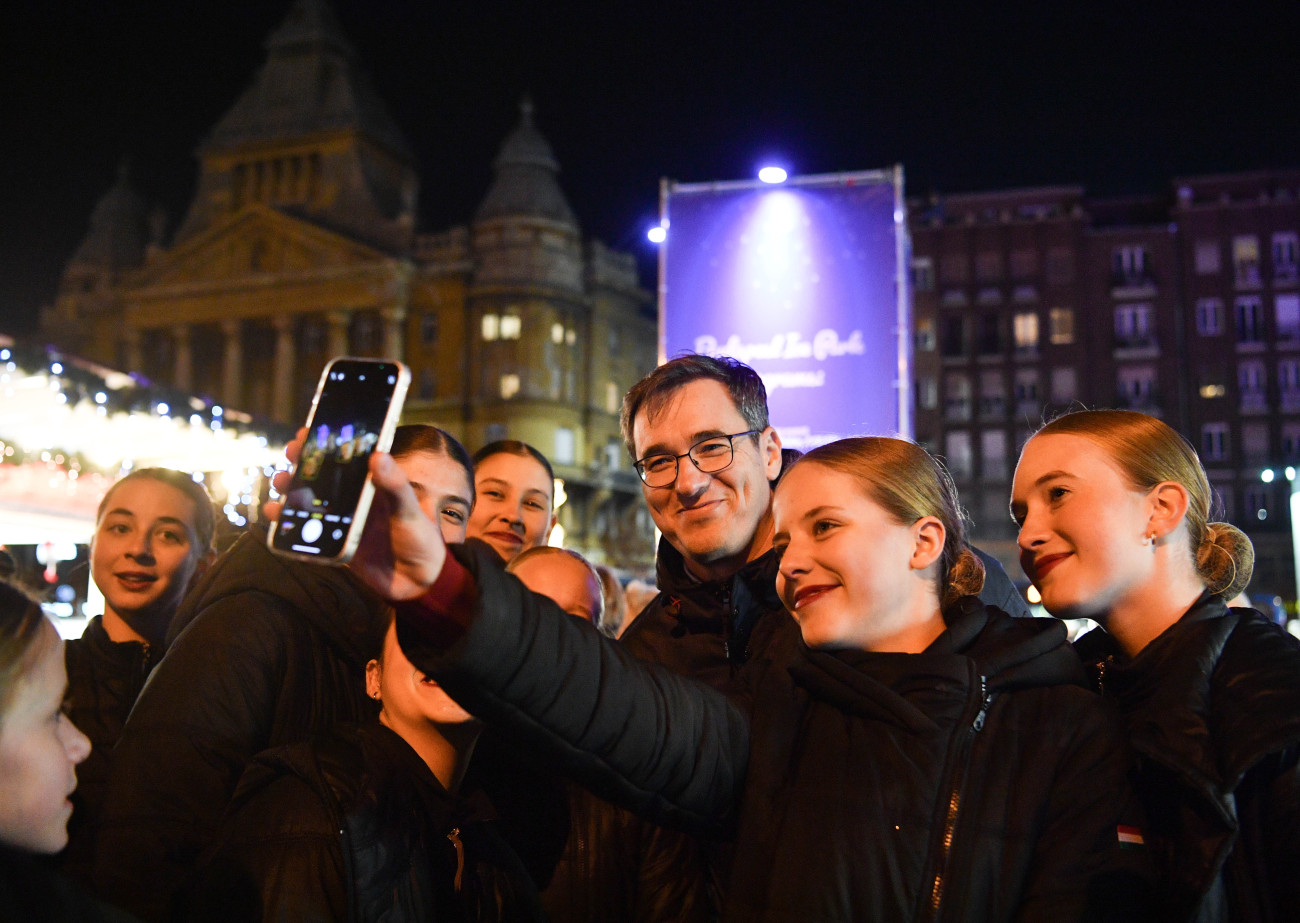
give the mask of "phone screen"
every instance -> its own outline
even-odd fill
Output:
[[[270,543],[273,550],[298,556],[342,562],[352,557],[370,500],[369,457],[376,448],[388,448],[409,374],[399,363],[339,358],[326,367],[308,423],[306,439]]]

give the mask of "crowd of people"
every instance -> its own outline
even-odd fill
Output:
[[[211,499],[186,474],[146,468],[116,482],[100,506],[90,560],[106,611],[66,645],[24,590],[0,583],[0,920],[366,920],[738,921],[1289,920],[1300,906],[1300,883],[1291,872],[1300,828],[1300,643],[1258,613],[1228,605],[1250,581],[1254,553],[1241,531],[1211,519],[1211,491],[1196,452],[1164,422],[1132,411],[1080,410],[1048,422],[1023,447],[1010,498],[1024,571],[1057,619],[1092,618],[1100,627],[1071,645],[1062,621],[1032,617],[1001,565],[968,543],[962,503],[943,465],[915,443],[885,435],[842,439],[802,454],[782,449],[758,374],[738,361],[688,354],[657,367],[624,397],[621,428],[658,532],[656,596],[629,611],[616,577],[547,542],[555,522],[553,470],[543,454],[520,441],[493,442],[473,454],[435,426],[408,425],[369,463],[377,494],[360,550],[346,569],[274,556],[257,526],[215,556]]]

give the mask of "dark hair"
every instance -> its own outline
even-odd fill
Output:
[[[40,649],[39,642],[45,618],[38,601],[19,587],[6,581],[0,581],[0,724],[26,672],[31,666]],[[51,626],[50,633],[55,634]]]
[[[1083,410],[1064,414],[1045,424],[1035,435],[1075,435],[1089,440],[1106,452],[1135,488],[1146,491],[1165,481],[1180,483],[1188,492],[1188,507],[1184,519],[1187,525],[1191,554],[1196,573],[1210,593],[1230,602],[1248,585],[1254,566],[1254,549],[1249,539],[1236,527],[1226,523],[1209,521],[1212,492],[1203,467],[1194,449],[1182,436],[1162,421],[1137,411],[1117,410]]]
[[[866,495],[902,524],[910,524],[925,516],[938,517],[945,529],[945,542],[940,561],[937,588],[941,606],[946,607],[962,596],[978,594],[984,583],[984,567],[966,543],[965,519],[952,478],[941,464],[921,447],[907,440],[890,437],[855,437],[832,442],[806,452],[792,467],[815,464],[855,477]]]
[[[656,415],[677,390],[694,381],[704,379],[717,381],[726,387],[736,409],[750,429],[762,431],[769,427],[769,420],[765,386],[757,372],[746,364],[732,358],[689,353],[676,357],[657,367],[635,384],[624,397],[620,419],[621,433],[629,455],[636,458],[633,430],[637,415],[644,410],[648,417]]]
[[[508,454],[523,457],[530,457],[537,461],[544,469],[549,479],[554,480],[554,471],[546,456],[532,446],[519,440],[506,439],[492,442],[479,449],[473,456],[472,460],[475,468],[482,462],[488,458],[500,454]]]
[[[186,473],[178,470],[155,467],[134,470],[113,483],[102,499],[97,511],[96,522],[102,519],[114,494],[122,485],[135,480],[149,479],[173,488],[184,494],[192,501],[194,508],[194,528],[200,554],[212,550],[215,527],[215,511],[211,497],[206,488]]]
[[[469,485],[471,506],[475,503],[474,464],[467,450],[453,435],[431,424],[403,424],[395,430],[389,454],[396,459],[422,452],[435,455],[445,455],[464,469]]]

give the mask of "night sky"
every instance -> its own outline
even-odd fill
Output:
[[[332,0],[338,20],[420,160],[422,230],[467,223],[489,184],[492,157],[518,119],[518,100],[528,91],[536,102],[536,121],[562,164],[561,181],[586,233],[653,261],[643,230],[656,218],[659,177],[693,181],[750,177],[764,158],[777,154],[797,174],[867,169],[904,163],[909,194],[974,191],[1023,185],[1082,184],[1093,194],[1160,193],[1171,176],[1300,165],[1300,3],[1003,3],[994,13],[935,3],[601,3],[399,0]],[[93,205],[112,183],[119,159],[129,157],[135,188],[167,209],[173,229],[191,196],[196,174],[193,150],[247,85],[264,58],[262,40],[282,21],[290,0],[181,3],[169,0],[59,2],[8,4],[0,19],[0,114],[4,204],[0,212],[0,332],[32,334],[37,307],[51,300],[61,268],[83,235]]]

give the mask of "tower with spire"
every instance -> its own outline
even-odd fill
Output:
[[[639,484],[620,445],[617,416],[623,392],[654,365],[656,340],[650,294],[640,285],[633,258],[585,237],[559,183],[560,165],[527,96],[494,162],[493,180],[468,224],[434,232],[417,227],[417,158],[370,82],[325,0],[294,0],[285,19],[266,41],[266,62],[198,147],[196,191],[171,240],[163,240],[164,223],[131,188],[125,169],[93,212],[87,237],[66,265],[56,304],[43,313],[44,334],[70,351],[286,424],[302,420],[324,362],[337,355],[399,357],[413,369],[404,421],[434,423],[460,437],[471,449],[504,437],[526,440],[551,458],[569,500],[560,513],[568,544],[597,559],[631,565],[651,560],[651,525],[641,509]]]

